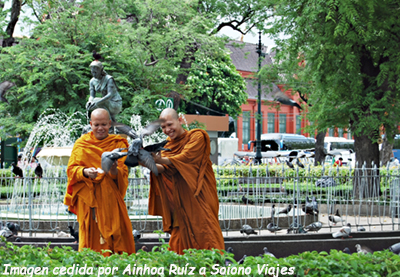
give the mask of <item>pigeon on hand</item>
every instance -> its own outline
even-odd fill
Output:
[[[79,243],[79,231],[75,231],[72,226],[68,226],[68,227],[70,230],[70,235],[75,238],[76,242],[75,240],[75,243]]]
[[[60,227],[56,227],[55,229],[57,234],[57,237],[68,237],[70,236],[66,233],[60,230]]]
[[[311,231],[318,232],[322,227],[322,223],[318,221],[319,222],[314,222],[310,224],[304,228],[307,231]]]
[[[14,163],[16,162],[12,162],[11,164],[12,168],[12,172],[19,177],[23,178],[23,172],[21,168]]]
[[[275,255],[270,252],[269,252],[267,247],[265,247],[263,248],[264,254],[265,255],[266,255],[276,258]]]
[[[289,204],[286,208],[278,212],[278,214],[285,213],[283,214],[288,214],[291,210],[292,206]]]
[[[245,234],[248,236],[252,234],[257,234],[257,232],[253,230],[253,228],[249,225],[245,224],[245,226],[244,224],[240,230],[240,233]]]
[[[154,145],[143,147],[143,138],[154,133],[161,125],[165,120],[160,119],[150,123],[141,131],[139,135],[136,134],[131,127],[117,122],[113,122],[113,126],[117,128],[120,132],[125,134],[134,139],[128,149],[128,156],[125,162],[126,166],[136,166],[139,162],[149,169],[157,176],[158,174],[158,170],[156,164],[152,155],[151,154],[152,152],[156,153],[162,150],[167,151],[171,151],[162,147],[167,143],[165,142],[159,143]]]
[[[4,96],[9,89],[14,86],[15,86],[15,83],[9,81],[5,81],[1,83],[0,84],[0,101],[5,102],[8,104],[10,103],[8,101]]]
[[[127,156],[128,152],[122,152],[120,151],[127,150],[127,148],[117,148],[110,152],[104,152],[101,157],[101,164],[102,170],[106,173],[108,173],[110,170],[115,161],[125,156]]]
[[[337,224],[335,223],[341,222],[343,221],[339,213],[339,212],[338,208],[335,215],[329,215],[328,217],[329,221],[330,221],[335,225]]]
[[[332,233],[332,237],[335,238],[341,238],[343,239],[349,237],[351,238],[350,233],[351,235],[351,224],[349,223],[347,223],[347,225],[341,228],[338,232]]]
[[[43,174],[43,169],[40,164],[41,163],[38,163],[34,171],[35,175],[39,177],[37,178],[42,178]]]

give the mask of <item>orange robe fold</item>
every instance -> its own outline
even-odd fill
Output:
[[[149,201],[149,214],[154,215],[158,215],[163,217],[163,228],[165,232],[171,233],[170,245],[170,249],[182,255],[184,249],[192,248],[201,249],[225,249],[224,245],[224,241],[218,218],[219,202],[217,192],[215,177],[210,159],[210,140],[208,135],[204,130],[196,129],[184,133],[179,137],[173,140],[168,139],[165,148],[171,148],[170,152],[164,151],[162,155],[169,158],[173,165],[164,165],[166,170],[157,177],[153,173],[151,176],[151,181]]]
[[[89,248],[99,252],[104,249],[108,249],[115,253],[120,253],[125,252],[129,254],[136,252],[132,232],[132,226],[127,211],[124,199],[128,186],[128,168],[124,165],[125,157],[118,160],[118,175],[104,174],[100,174],[93,180],[83,176],[83,169],[91,167],[97,168],[101,168],[101,156],[103,152],[111,151],[117,148],[124,148],[128,147],[128,143],[126,139],[116,135],[110,135],[106,138],[102,140],[97,140],[94,136],[92,132],[82,136],[75,142],[67,168],[68,182],[67,191],[64,200],[64,204],[68,205],[70,210],[76,214],[79,224],[79,251],[83,248]]]

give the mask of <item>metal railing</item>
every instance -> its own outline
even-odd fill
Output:
[[[220,204],[219,214],[221,229],[225,232],[238,231],[243,224],[250,224],[253,228],[264,232],[270,222],[287,229],[295,220],[304,225],[314,221],[320,221],[328,232],[349,222],[356,228],[362,226],[368,231],[399,230],[400,223],[398,217],[400,213],[400,168],[379,168],[321,167],[306,166],[305,168],[296,167],[292,169],[285,164],[278,165],[214,167]],[[32,177],[18,178],[0,176],[2,197],[0,201],[0,221],[4,223],[9,221],[18,223],[22,231],[32,235],[36,232],[55,232],[56,226],[65,229],[67,225],[76,226],[76,216],[69,213],[63,202],[67,181],[64,169],[53,172],[47,170],[41,179]],[[148,215],[149,182],[138,167],[130,172],[129,184],[125,199],[129,215],[135,228],[143,232],[151,232],[162,229],[162,218]],[[314,199],[318,202],[318,214],[307,215],[303,207],[307,199]],[[327,219],[336,212],[340,214],[343,221],[336,224]],[[290,204],[293,209],[287,214],[277,214]],[[274,208],[275,214],[272,220],[272,204]]]

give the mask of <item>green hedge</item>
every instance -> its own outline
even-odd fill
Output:
[[[167,244],[150,252],[139,251],[136,255],[113,255],[109,257],[104,257],[98,253],[87,249],[77,252],[68,247],[50,249],[49,245],[43,249],[30,246],[17,247],[10,243],[6,243],[0,250],[1,263],[0,272],[4,274],[8,263],[7,272],[11,273],[11,267],[20,269],[20,274],[13,274],[8,276],[35,276],[39,274],[29,274],[27,270],[36,270],[46,274],[43,276],[60,276],[63,268],[66,272],[66,276],[162,276],[161,272],[166,276],[399,276],[400,268],[400,257],[387,250],[365,255],[357,254],[350,255],[334,250],[329,253],[305,252],[300,254],[278,259],[268,256],[247,257],[242,265],[234,261],[233,254],[229,254],[224,251],[196,250],[186,251],[185,255],[178,255],[167,250]],[[133,273],[133,269],[146,269],[154,271],[149,274]],[[225,266],[226,258],[233,263],[229,266]],[[236,270],[245,273],[235,274]],[[282,270],[286,271],[286,275],[281,274]],[[26,273],[21,274],[25,267]],[[262,273],[258,271],[262,268]],[[110,273],[106,275],[108,269]]]

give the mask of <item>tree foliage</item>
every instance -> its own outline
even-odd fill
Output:
[[[238,90],[240,81],[234,71],[229,57],[224,56],[224,40],[210,34],[215,26],[212,15],[200,12],[199,2],[174,0],[164,1],[124,0],[44,1],[29,0],[25,2],[32,7],[37,20],[30,39],[23,39],[17,46],[0,49],[0,80],[14,81],[17,86],[12,88],[6,95],[11,104],[0,103],[0,126],[5,126],[0,132],[1,136],[29,133],[41,113],[48,108],[58,109],[67,114],[71,114],[77,111],[85,112],[84,107],[88,97],[88,85],[91,78],[89,64],[93,60],[91,51],[95,50],[103,56],[102,61],[107,72],[114,77],[123,101],[123,111],[117,120],[128,122],[132,114],[139,114],[148,120],[155,119],[158,113],[154,101],[173,92],[186,99],[191,99],[199,93],[191,86],[186,84],[186,79],[192,70],[191,66],[193,62],[200,63],[210,57],[219,57],[226,70],[223,76],[227,84],[232,85],[232,89],[225,87],[223,93],[228,93],[227,97],[218,96],[213,104],[223,101],[225,105],[219,109],[224,112],[237,111],[239,106],[244,102],[243,92]],[[238,92],[237,98],[231,96]]]
[[[227,53],[217,58],[208,57],[204,59],[198,59],[193,66],[188,78],[188,86],[190,86],[194,93],[191,97],[191,102],[186,102],[186,110],[194,114],[198,110],[202,114],[220,115],[221,114],[229,114],[235,117],[241,113],[241,104],[246,102],[247,98],[246,88],[246,84],[244,80],[236,70],[230,59],[229,54]],[[200,104],[200,106],[195,104]]]
[[[283,0],[276,3],[275,21],[271,25],[270,32],[277,37],[281,32],[291,37],[277,40],[277,62],[280,72],[271,76],[288,82],[295,90],[308,92],[309,110],[308,119],[313,122],[312,128],[322,130],[336,126],[342,128],[350,127],[351,132],[354,136],[358,162],[366,161],[369,166],[372,161],[379,164],[379,154],[377,141],[380,137],[380,131],[384,128],[389,137],[397,132],[397,124],[400,120],[399,99],[400,84],[398,78],[400,72],[398,47],[400,37],[399,2],[392,0],[378,2],[374,0],[358,2],[346,0],[315,1],[297,0]],[[304,66],[299,66],[299,58],[304,57]]]

